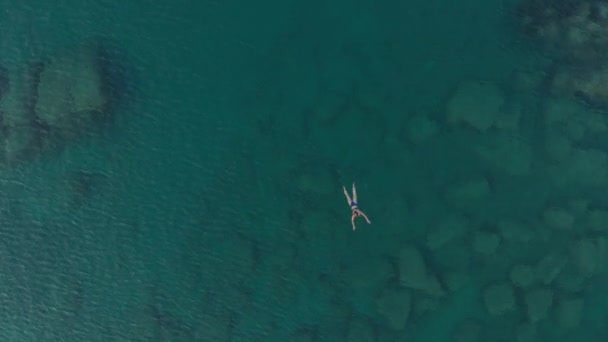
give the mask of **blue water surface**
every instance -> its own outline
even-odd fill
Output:
[[[505,217],[530,222],[537,219],[554,191],[534,162],[529,176],[500,178],[469,151],[477,142],[476,132],[458,131],[445,124],[446,102],[462,80],[481,80],[505,85],[516,70],[533,70],[545,62],[533,45],[520,36],[513,14],[513,1],[304,1],[130,1],[90,0],[26,1],[0,0],[0,64],[10,69],[47,59],[93,36],[112,42],[124,81],[123,100],[109,129],[81,137],[30,160],[3,166],[0,175],[0,340],[13,341],[451,341],[456,332],[467,328],[482,341],[513,341],[525,319],[524,293],[517,291],[517,313],[500,318],[488,318],[482,292],[491,283],[509,279],[508,268],[525,257],[540,259],[551,245],[524,246],[519,257],[513,245],[501,245],[500,256],[482,262],[471,255],[474,232],[442,256],[464,261],[459,269],[471,281],[440,299],[413,292],[406,328],[393,330],[378,304],[385,289],[399,288],[399,251],[405,246],[417,246],[433,271],[445,275],[425,243],[426,236],[441,218],[464,214],[472,229],[491,230]],[[464,209],[444,199],[445,189],[461,180],[489,178],[495,197]],[[361,221],[353,232],[341,187],[357,183],[360,207],[371,217],[371,226]],[[557,336],[587,332],[588,341],[606,338],[604,305],[591,311],[580,329]],[[419,114],[437,123],[435,135],[422,143],[412,142],[407,123]],[[521,139],[535,149],[542,138],[532,124]],[[583,298],[597,298],[598,307],[606,302],[598,279]],[[553,315],[537,325],[539,333],[552,330]]]

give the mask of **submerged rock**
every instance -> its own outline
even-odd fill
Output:
[[[493,126],[501,115],[501,111],[505,101],[503,91],[492,83],[475,81],[468,81],[460,84],[447,104],[447,122],[451,124],[458,124],[462,123],[470,126],[480,131],[484,131]]]
[[[517,12],[517,16],[520,26],[527,35],[535,40],[535,45],[543,47],[545,51],[549,52],[556,62],[549,72],[550,76],[547,83],[550,93],[556,96],[582,100],[587,103],[604,108],[608,107],[608,88],[605,84],[608,80],[608,66],[605,60],[605,51],[608,47],[608,2],[601,0],[584,1],[570,0],[520,0]]]
[[[436,250],[449,243],[449,242],[459,238],[465,235],[469,229],[470,223],[468,219],[463,215],[453,214],[444,218],[437,222],[427,235],[426,242],[427,247],[431,250]]]
[[[71,199],[70,204],[75,207],[80,207],[82,206],[93,197],[99,188],[107,179],[107,177],[101,173],[91,172],[83,170],[78,170],[70,174],[69,183],[69,187],[71,195]]]
[[[491,232],[483,231],[477,231],[473,237],[473,241],[472,245],[475,252],[482,255],[490,255],[494,253],[497,249],[500,243],[500,239],[499,235]]]
[[[10,80],[8,71],[4,66],[0,66],[0,97],[1,99],[8,90],[9,90],[10,84]]]
[[[608,66],[598,66],[597,65],[580,67],[560,66],[552,76],[550,83],[550,92],[556,96],[580,100],[591,105],[604,108],[608,107]]]
[[[603,271],[604,262],[605,258],[608,254],[608,246],[605,238],[600,238],[594,239],[588,238],[584,238],[575,242],[571,249],[571,255],[579,273],[587,277],[593,276]]]
[[[557,322],[561,328],[566,329],[573,329],[579,327],[580,323],[581,323],[584,306],[584,300],[581,298],[573,298],[569,299],[565,299],[561,300],[557,306],[556,311],[556,318]]]
[[[385,318],[387,323],[388,327],[394,330],[401,330],[405,327],[408,320],[411,308],[411,304],[412,300],[409,291],[402,289],[385,289],[381,295],[376,299],[376,306],[377,312]]]
[[[483,295],[484,301],[486,308],[490,314],[495,315],[499,315],[511,311],[515,310],[515,296],[513,288],[507,283],[498,283],[488,286],[484,291]]]
[[[442,287],[437,278],[434,274],[428,271],[425,261],[421,253],[414,246],[405,246],[400,250],[398,262],[399,280],[401,286],[411,289],[420,291],[432,296],[443,296],[445,292]]]
[[[35,98],[33,90],[33,81],[32,74],[36,69],[35,65],[22,68],[16,68],[7,72],[6,77],[10,79],[12,85],[4,90],[0,95],[0,108],[1,120],[0,143],[0,158],[5,164],[10,164],[25,157],[33,154],[37,152],[37,146],[33,127],[34,117],[31,105]]]
[[[552,252],[541,259],[536,266],[535,270],[536,278],[540,280],[544,285],[550,285],[562,271],[568,260],[568,256],[563,253],[559,252]]]
[[[462,182],[452,184],[445,190],[444,197],[447,203],[458,209],[465,210],[472,212],[476,210],[483,205],[491,193],[491,189],[488,180],[484,177],[480,177],[462,181]]]
[[[51,57],[44,61],[40,61],[8,70],[0,65],[0,158],[6,163],[34,157],[44,151],[44,147],[49,146],[55,149],[71,142],[72,138],[83,136],[111,121],[116,110],[130,93],[125,70],[113,46],[106,41],[92,39],[85,41],[77,47]]]
[[[356,317],[351,319],[348,326],[347,341],[352,342],[372,342],[376,341],[376,335],[373,326],[367,319]]]
[[[575,221],[575,217],[571,213],[564,209],[555,207],[551,207],[546,209],[543,213],[543,219],[546,225],[552,228],[559,230],[567,230],[572,228]]]
[[[461,323],[457,326],[453,332],[452,337],[453,342],[476,342],[481,340],[482,326],[477,322],[470,320],[468,320]]]
[[[107,86],[103,68],[100,60],[103,47],[96,42],[86,42],[72,51],[52,58],[45,63],[39,75],[39,81],[36,88],[37,100],[34,108],[37,120],[42,124],[47,126],[56,131],[63,137],[70,137],[81,134],[85,130],[108,114],[111,109],[111,101],[106,90]]]
[[[547,288],[533,290],[525,294],[525,300],[528,318],[531,323],[535,323],[547,317],[548,314],[553,302],[553,291]]]
[[[524,0],[519,3],[517,14],[519,22],[524,32],[550,51],[561,57],[582,62],[591,62],[603,58],[603,52],[608,46],[608,4],[603,1],[547,0]]]
[[[423,143],[427,141],[437,134],[439,130],[438,124],[427,116],[420,114],[414,116],[408,120],[407,125],[407,135],[410,141],[416,144]]]
[[[538,334],[536,325],[529,323],[522,323],[517,327],[516,331],[517,341],[520,342],[535,342],[539,341],[538,338]]]
[[[505,173],[511,176],[523,176],[530,173],[534,160],[534,156],[532,148],[529,144],[520,139],[514,137],[513,134],[492,132],[489,134],[485,134],[481,143],[473,148],[482,160],[489,165],[493,173],[498,174]]]
[[[532,285],[537,280],[534,269],[532,266],[524,264],[518,264],[513,267],[510,272],[510,279],[514,286],[521,288],[526,288]]]

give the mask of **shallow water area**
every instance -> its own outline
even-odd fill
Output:
[[[0,340],[41,341],[601,341],[605,339],[608,205],[602,190],[608,186],[607,121],[604,109],[568,97],[570,88],[583,85],[564,82],[556,95],[544,77],[561,68],[558,60],[535,46],[517,27],[516,0],[498,4],[470,0],[455,5],[444,1],[269,1],[264,3],[59,0],[58,2],[0,0],[0,64],[11,78],[38,63],[49,69],[54,57],[95,36],[117,47],[109,61],[120,89],[95,92],[95,73],[77,63],[55,64],[44,89],[67,99],[27,108],[17,115],[12,110],[25,100],[11,92],[17,84],[10,78],[7,93],[12,97],[1,97],[3,163],[0,165]],[[76,119],[61,108],[85,108],[76,112],[81,119],[98,110],[105,96],[123,95],[112,116],[94,116],[103,129],[64,124]],[[350,227],[350,212],[341,190],[355,181],[361,207],[373,224],[357,221],[357,231]],[[60,65],[90,92],[68,90]],[[61,141],[48,138],[76,127],[82,134],[65,134]]]

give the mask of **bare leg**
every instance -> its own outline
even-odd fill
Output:
[[[350,197],[345,187],[343,186],[344,193],[349,206],[350,206],[352,202]]]
[[[353,200],[355,203],[359,203],[357,201],[357,194],[356,189],[354,181],[352,187]]]

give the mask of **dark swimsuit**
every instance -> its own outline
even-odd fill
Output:
[[[362,217],[361,212],[356,202],[352,201],[351,204],[350,203],[353,218],[352,218],[353,220],[358,217]]]

